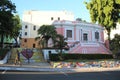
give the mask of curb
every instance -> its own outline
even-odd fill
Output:
[[[62,68],[38,68],[24,67],[10,67],[6,66],[8,67],[4,66],[1,66],[0,69],[1,70],[14,71],[38,71],[36,72],[41,71],[43,71],[48,72],[46,71],[51,72],[56,72],[65,71],[63,72],[67,71],[70,71],[71,73],[72,69],[70,69],[64,68],[66,69]]]
[[[47,68],[33,67],[22,67],[18,66],[20,67],[12,66],[0,66],[0,70],[14,71],[33,71],[40,72],[38,71],[47,72],[96,72],[109,71],[120,71],[120,68],[95,68],[97,67],[91,68]]]

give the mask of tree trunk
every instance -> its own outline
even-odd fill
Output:
[[[60,48],[59,58],[61,61],[65,59],[64,58],[62,54],[62,48]]]
[[[16,46],[17,47],[18,47],[18,43],[17,38],[14,38]]]
[[[110,32],[108,30],[108,39],[110,42],[111,37],[110,39]]]
[[[5,35],[1,34],[1,48],[3,48],[4,42],[4,36]]]
[[[48,46],[48,40],[46,40],[46,49]]]
[[[108,31],[108,48],[110,48],[110,39],[111,41],[110,35],[110,31]]]
[[[48,42],[49,38],[46,38],[46,47],[48,47]]]

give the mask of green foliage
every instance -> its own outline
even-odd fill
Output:
[[[110,41],[110,48],[113,53],[115,54],[119,53],[117,52],[120,51],[120,35],[116,34],[115,33],[115,37]]]
[[[64,59],[62,60],[90,60],[103,59],[113,59],[113,56],[112,55],[104,54],[62,54],[62,55]],[[53,61],[60,61],[59,54],[50,54],[49,57],[50,55],[50,60]]]
[[[4,44],[3,40],[4,42],[4,37],[8,37],[10,33],[13,28],[13,18],[12,20],[13,16],[13,13],[17,12],[16,11],[16,6],[9,0],[0,0],[0,36],[2,45],[1,46],[3,49],[3,42]]]
[[[120,14],[119,16],[120,10],[120,1],[118,0],[92,0],[89,2],[85,2],[87,9],[89,10],[91,19],[93,23],[97,23],[103,26],[104,26],[108,33],[108,38],[110,41],[110,35],[111,29],[116,28],[116,22],[118,22],[120,18]]]
[[[60,34],[57,34],[56,36],[55,43],[54,47],[60,49],[60,53],[62,53],[62,49],[66,47],[67,47],[67,41],[66,43],[67,38],[64,38],[64,36]]]
[[[16,16],[13,16],[13,28],[10,33],[10,36],[15,39],[16,43],[16,46],[18,46],[17,38],[20,37],[20,31],[22,27],[21,23],[20,18],[18,15],[14,15]]]
[[[50,38],[54,39],[57,33],[55,29],[57,29],[52,25],[44,25],[40,26],[40,28],[38,30],[38,35],[40,36],[36,37],[36,40],[39,40],[39,44],[40,42],[44,42],[42,43],[43,45],[45,41],[46,46],[44,47],[47,47],[48,41]]]

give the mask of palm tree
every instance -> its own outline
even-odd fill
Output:
[[[40,37],[41,36],[37,36],[35,39],[37,42],[38,40],[38,46],[39,44],[40,48],[44,48],[45,46],[45,39]]]
[[[57,33],[55,42],[54,47],[55,47],[59,49],[60,49],[59,55],[59,59],[62,60],[63,60],[62,51],[64,47],[65,50],[65,48],[69,49],[69,48],[66,41],[67,39],[68,38],[64,38],[64,36],[60,34],[58,34]]]
[[[67,42],[66,43],[67,38],[64,38],[64,36],[60,34],[58,34],[57,33],[55,42],[54,47],[55,47],[59,49],[60,49],[60,53],[62,53],[63,48],[67,48],[68,47]]]
[[[38,30],[38,35],[40,36],[36,37],[36,41],[37,40],[44,42],[45,40],[45,47],[48,47],[48,41],[51,37],[54,41],[54,39],[57,33],[55,29],[57,29],[52,25],[42,25]]]

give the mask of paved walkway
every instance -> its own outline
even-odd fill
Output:
[[[41,63],[32,63],[28,64],[27,62],[25,65],[25,63],[20,66],[21,65],[8,64],[4,64],[0,65],[0,70],[11,70],[15,71],[13,70],[17,71],[15,70],[22,71],[60,71],[58,72],[62,71],[67,72],[65,71],[69,72],[73,71],[70,69],[66,69],[60,68],[62,69],[58,68],[52,68],[50,64],[45,62]]]
[[[0,70],[12,70],[15,71],[13,70],[17,71],[15,70],[22,71],[50,71],[65,72],[92,72],[107,71],[120,71],[120,68],[98,68],[94,67],[90,68],[52,68],[49,63],[43,62],[45,63],[32,63],[28,64],[27,62],[25,65],[25,63],[21,65],[23,66],[11,64],[4,64],[0,65]]]

